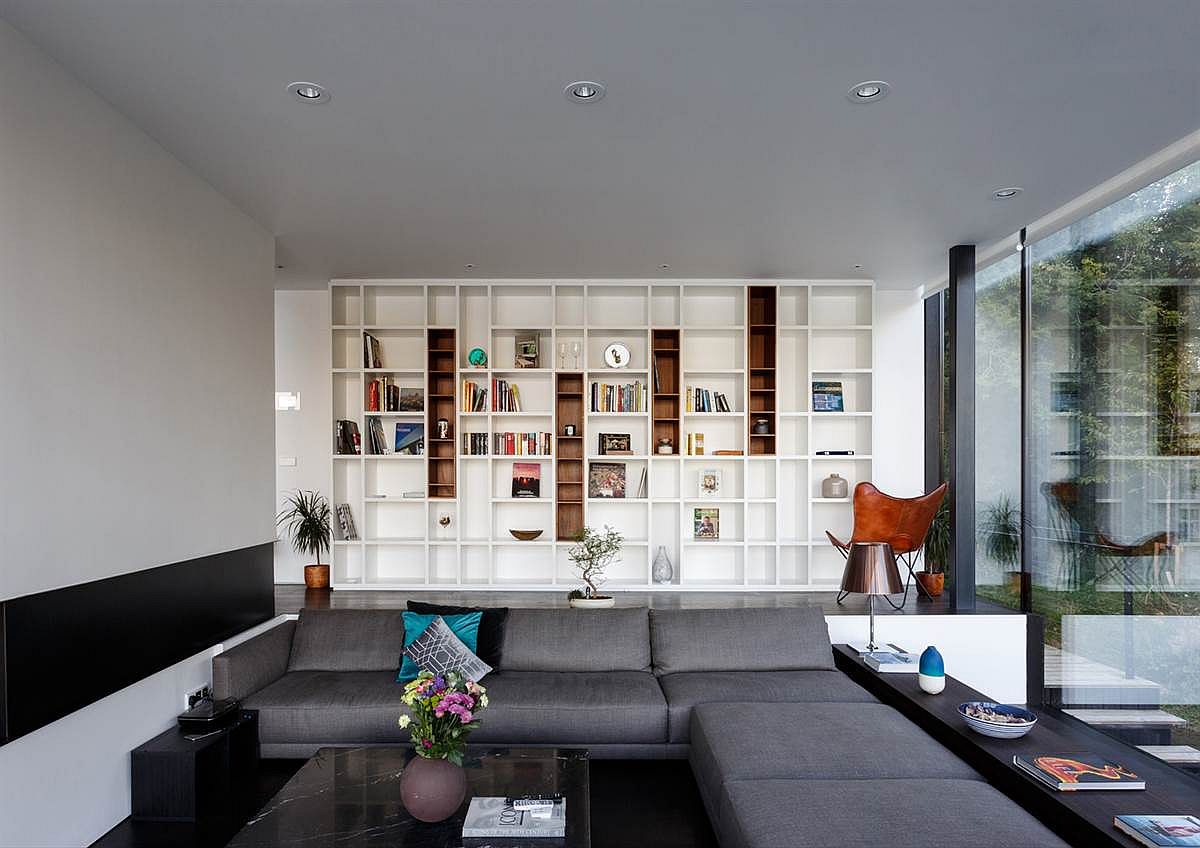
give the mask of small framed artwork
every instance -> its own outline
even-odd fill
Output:
[[[539,339],[536,333],[522,333],[515,338],[515,368],[539,368]]]
[[[598,455],[632,455],[630,434],[599,433]]]
[[[624,499],[626,484],[626,468],[624,463],[614,463],[592,462],[589,469],[588,490],[588,496],[594,498],[601,498]]]
[[[719,508],[695,508],[693,519],[695,540],[719,540]]]
[[[540,498],[540,463],[530,463],[514,462],[512,468],[512,481],[511,494],[513,498]]]
[[[717,498],[721,496],[722,486],[722,472],[718,469],[708,468],[702,469],[699,473],[698,497],[703,498]]]

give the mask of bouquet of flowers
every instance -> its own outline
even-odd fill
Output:
[[[448,671],[443,674],[421,672],[417,678],[405,685],[402,701],[410,712],[400,716],[399,727],[406,729],[411,727],[411,738],[418,756],[428,759],[445,759],[461,767],[467,735],[480,726],[479,715],[489,704],[485,688],[456,671]]]

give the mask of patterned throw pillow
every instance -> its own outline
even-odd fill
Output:
[[[412,660],[420,670],[440,674],[456,669],[470,680],[479,681],[492,671],[491,667],[478,658],[452,631],[442,617],[438,616],[405,650],[404,654]]]

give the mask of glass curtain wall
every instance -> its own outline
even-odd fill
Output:
[[[1049,701],[1136,745],[1200,747],[1200,512],[1200,163],[1195,163],[1027,247],[1032,301],[1032,454],[1036,496],[1029,508],[1033,548],[1025,558],[1032,577],[1032,611],[1045,616],[1045,684]]]

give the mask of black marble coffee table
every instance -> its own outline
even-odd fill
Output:
[[[572,749],[493,749],[465,761],[469,786],[467,799],[457,813],[444,823],[428,824],[412,819],[400,800],[399,780],[405,764],[414,756],[409,746],[397,747],[321,748],[265,807],[229,842],[229,848],[264,848],[276,846],[337,846],[347,848],[386,846],[397,848],[455,848],[486,844],[490,848],[588,848],[590,844],[589,779],[587,751]],[[462,840],[461,828],[471,795],[498,796],[534,793],[562,792],[568,802],[566,839]]]

